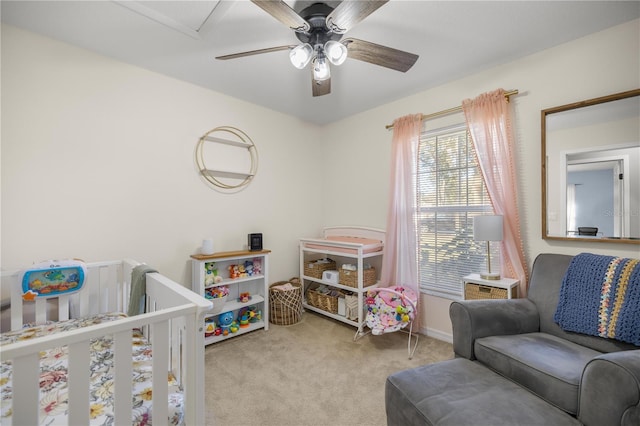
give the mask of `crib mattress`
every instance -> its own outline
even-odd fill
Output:
[[[357,244],[361,246],[363,254],[372,253],[382,251],[382,241],[368,238],[348,236],[328,236],[322,240],[324,241],[312,242],[305,242],[305,247],[315,249],[325,250],[329,249],[335,252],[340,252],[354,254],[358,254],[358,247],[348,247],[331,245],[332,242],[337,242]]]
[[[43,424],[67,424],[68,404],[67,395],[68,351],[66,347],[49,350],[41,353],[40,370],[40,416]],[[91,424],[108,425],[113,424],[114,382],[113,360],[114,356],[112,335],[92,340],[90,348],[90,390]],[[133,392],[133,400],[132,425],[152,425],[151,412],[152,370],[151,345],[139,330],[132,332],[133,357],[134,361],[132,374]],[[109,313],[86,318],[76,319],[28,327],[15,331],[0,334],[0,346],[19,341],[115,320],[126,317],[124,313]],[[0,364],[1,424],[7,426],[11,424],[12,376],[10,361]],[[183,396],[175,379],[169,373],[169,424],[176,425],[183,423]],[[163,420],[159,424],[167,424]]]

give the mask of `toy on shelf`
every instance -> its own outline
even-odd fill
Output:
[[[218,321],[220,324],[220,328],[222,331],[222,336],[226,336],[230,333],[234,333],[238,331],[238,323],[233,320],[233,312],[230,311],[221,313],[218,317]]]
[[[238,302],[242,303],[246,303],[250,301],[251,300],[251,296],[249,292],[241,292],[238,298]]]
[[[232,264],[228,266],[229,276],[231,279],[235,279],[240,277],[240,273],[239,266],[236,264]]]
[[[244,264],[240,264],[238,265],[239,277],[243,278],[248,276],[248,274],[246,271],[245,265]]]
[[[217,287],[213,287],[205,289],[205,298],[210,299],[217,299],[226,297],[229,293],[229,288],[226,286],[219,286]]]
[[[240,328],[247,328],[252,323],[256,323],[262,319],[261,311],[255,306],[243,308],[238,312],[238,321],[240,325]]]
[[[252,263],[253,267],[253,275],[260,275],[262,272],[262,259],[260,258],[255,258]]]
[[[246,260],[244,263],[244,267],[246,272],[248,276],[253,276],[254,274],[254,268],[253,261],[249,260]]]
[[[207,318],[205,321],[205,337],[208,337],[215,334],[216,329],[216,325],[214,320],[212,319],[214,318]]]
[[[211,285],[220,283],[223,279],[218,273],[218,269],[215,262],[206,262],[205,265],[205,285]]]

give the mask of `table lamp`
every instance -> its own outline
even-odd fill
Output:
[[[486,241],[487,251],[487,271],[480,274],[481,278],[489,280],[499,280],[501,275],[497,272],[491,272],[491,264],[490,241],[501,241],[503,238],[503,215],[484,215],[482,216],[477,216],[473,218],[473,238],[477,241]]]

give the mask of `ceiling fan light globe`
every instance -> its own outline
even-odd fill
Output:
[[[326,80],[330,78],[330,71],[329,64],[323,59],[315,59],[313,63],[313,70],[314,80],[318,81],[322,81]]]
[[[347,47],[341,43],[334,40],[330,40],[325,43],[324,47],[324,51],[327,58],[331,63],[338,66],[342,64],[346,59],[348,55]]]
[[[290,61],[295,67],[299,69],[303,69],[312,59],[313,49],[309,43],[305,43],[297,46],[289,52]]]

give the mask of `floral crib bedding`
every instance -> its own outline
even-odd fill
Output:
[[[39,405],[41,424],[47,425],[66,424],[68,412],[67,387],[68,363],[68,347],[60,347],[41,352],[40,365],[40,388]],[[112,335],[90,340],[90,417],[92,425],[114,425],[113,405],[114,401],[114,356]],[[132,426],[151,425],[152,366],[151,345],[138,329],[132,332],[133,358],[132,374],[133,392]],[[27,325],[23,329],[0,334],[0,347],[15,342],[119,319],[126,317],[124,313],[107,313],[85,318],[75,319],[32,326]],[[4,426],[11,425],[12,405],[12,380],[11,361],[0,363],[0,390],[1,404],[0,423]],[[174,377],[169,373],[169,424],[178,425],[183,424],[183,395]],[[164,420],[159,424],[167,424]]]

